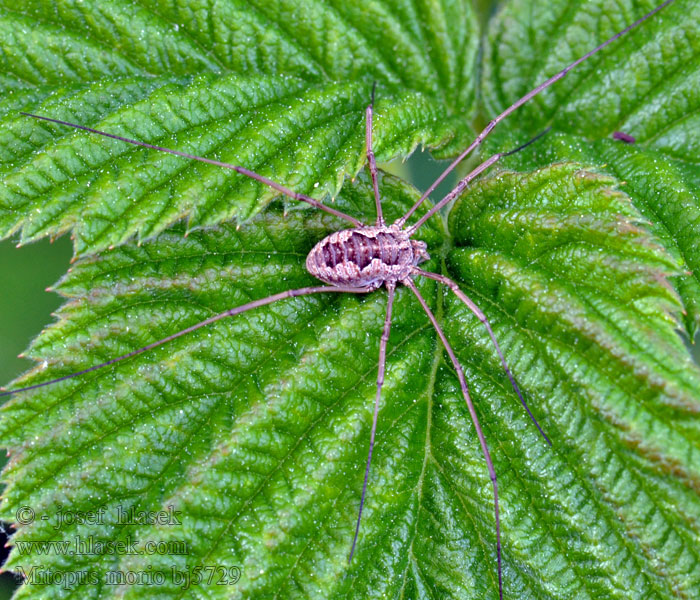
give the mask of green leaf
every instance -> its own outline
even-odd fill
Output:
[[[685,274],[675,280],[686,307],[686,326],[692,338],[700,324],[700,5],[695,0],[678,0],[633,32],[623,43],[614,43],[569,73],[562,85],[555,85],[518,110],[509,138],[502,138],[491,147],[526,139],[550,125],[553,129],[533,150],[512,156],[508,165],[526,170],[560,160],[575,160],[616,176],[626,183],[625,190],[667,248],[683,262]],[[533,4],[526,0],[517,0],[506,5],[489,27],[489,43],[485,45],[483,103],[487,114],[496,114],[596,44],[588,32],[591,28],[599,32],[595,39],[606,39],[634,20],[635,16],[653,8],[656,1],[626,3],[610,12],[607,2]],[[634,136],[633,146],[611,139],[616,130]],[[626,5],[644,5],[634,13]]]
[[[110,367],[12,398],[1,411],[0,434],[10,453],[0,517],[15,522],[29,506],[37,519],[18,527],[7,569],[23,568],[36,584],[20,587],[17,598],[497,598],[493,488],[452,366],[414,296],[402,285],[397,292],[374,457],[357,553],[348,565],[369,441],[386,294],[327,294],[290,299],[217,323]],[[347,181],[362,165],[365,108],[373,80],[378,81],[376,136],[380,158],[409,152],[421,140],[451,154],[470,137],[477,21],[467,4],[447,2],[231,2],[214,3],[30,2],[3,7],[0,144],[0,226],[27,240],[72,229],[80,256],[56,289],[67,299],[55,323],[34,341],[27,355],[39,364],[15,386],[46,381],[115,358],[252,299],[315,283],[303,264],[312,245],[345,224],[320,212],[268,205],[274,194],[226,172],[16,117],[27,109],[252,167],[301,191],[335,195],[338,207],[371,223],[375,209],[367,174]],[[695,279],[683,273],[693,261],[698,191],[696,105],[698,23],[695,4],[678,0],[664,12],[578,69],[503,125],[487,149],[511,149],[553,121],[555,130],[506,164],[536,171],[495,173],[473,185],[444,220],[434,217],[420,232],[432,256],[425,268],[448,275],[483,309],[537,419],[554,443],[548,448],[520,405],[481,322],[449,293],[428,280],[416,279],[460,359],[499,476],[505,598],[698,598],[700,517],[700,375],[677,333],[684,309],[692,328]],[[650,9],[646,1],[612,6],[602,0],[594,4],[515,2],[492,19],[482,50],[482,122],[557,69]],[[402,215],[419,194],[400,180],[380,175],[384,212],[390,220]],[[605,138],[635,107],[642,111],[629,130],[640,142],[631,148]],[[169,523],[119,521],[119,509],[173,515]],[[67,553],[26,542],[88,543]],[[160,542],[156,554],[126,553],[119,542],[145,550]],[[85,520],[56,526],[57,513]],[[663,211],[663,228],[646,205]],[[117,586],[121,572],[134,583]]]
[[[409,154],[418,144],[463,146],[471,134],[467,122],[473,113],[474,83],[472,75],[478,38],[469,2],[434,2],[423,12],[409,2],[324,2],[292,0],[223,3],[202,11],[194,1],[169,5],[73,0],[52,11],[53,2],[30,0],[21,4],[0,2],[0,85],[3,99],[0,103],[0,236],[20,231],[23,242],[72,230],[77,254],[96,252],[136,236],[145,240],[186,216],[190,228],[250,218],[278,194],[232,171],[147,151],[64,127],[40,123],[18,114],[22,110],[247,167],[299,191],[317,196],[336,195],[346,174],[356,175],[365,160],[363,121],[373,83],[377,83],[376,153],[382,159]]]
[[[12,542],[74,540],[159,542],[170,550],[162,556],[13,554],[7,568],[35,566],[58,572],[81,570],[98,574],[98,585],[22,587],[17,598],[50,592],[53,597],[111,597],[117,590],[103,583],[111,572],[164,572],[164,584],[123,588],[126,597],[319,598],[443,595],[474,598],[493,597],[497,588],[492,494],[485,466],[454,374],[424,313],[404,286],[397,293],[368,499],[356,558],[348,564],[371,423],[379,340],[387,298],[383,291],[364,296],[327,294],[288,300],[207,327],[141,356],[9,401],[0,432],[12,450],[2,516],[10,520],[22,505],[50,518],[19,529]],[[674,330],[680,302],[664,278],[676,265],[644,227],[626,197],[611,189],[615,181],[564,165],[530,175],[507,174],[482,181],[453,211],[449,224],[455,246],[444,245],[439,219],[420,232],[434,255],[428,267],[446,272],[485,310],[533,409],[555,445],[548,449],[524,413],[477,318],[428,280],[419,281],[463,364],[500,479],[506,596],[519,598],[570,597],[670,598],[697,590],[699,506],[695,484],[700,466],[696,415],[700,377]],[[147,344],[233,306],[313,282],[303,263],[313,243],[342,224],[319,213],[267,211],[239,229],[229,225],[183,237],[177,229],[140,246],[132,244],[77,262],[57,288],[68,300],[55,324],[33,343],[29,356],[44,361],[21,385],[74,372]],[[235,587],[195,584],[185,593],[171,578],[172,569],[187,574],[208,566],[240,567],[242,576]],[[364,175],[337,198],[340,209],[371,219],[373,208],[370,184]],[[392,178],[382,177],[381,190],[387,217],[395,219],[418,197],[416,192]],[[176,510],[180,524],[118,524],[116,511],[169,511]],[[56,512],[96,511],[105,507],[103,523],[56,527]]]

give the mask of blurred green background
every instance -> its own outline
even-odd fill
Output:
[[[52,322],[51,312],[62,303],[57,294],[44,291],[46,287],[55,283],[68,267],[72,252],[70,239],[65,236],[52,243],[46,240],[16,249],[16,241],[7,240],[0,243],[0,386],[7,383],[27,369],[31,364],[29,360],[17,358],[18,354],[26,349],[32,339],[48,324]],[[0,577],[0,600],[10,598],[15,585],[14,577],[4,572]],[[0,465],[4,466],[5,457],[0,455]],[[0,564],[4,561],[3,547]]]
[[[72,252],[70,239],[64,235],[53,243],[45,240],[18,248],[15,241],[9,240],[0,243],[0,346],[0,385],[4,384],[24,371],[31,363],[25,359],[21,359],[16,356],[26,349],[31,339],[37,335],[43,327],[52,322],[51,312],[61,304],[58,294],[44,291],[46,287],[54,284],[68,268]]]

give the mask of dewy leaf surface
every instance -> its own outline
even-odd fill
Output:
[[[369,438],[385,291],[366,296],[322,295],[288,300],[216,324],[115,366],[14,398],[3,407],[0,437],[11,452],[0,517],[17,523],[19,508],[31,507],[38,519],[18,527],[8,568],[52,577],[50,585],[24,585],[18,598],[497,598],[493,502],[488,474],[453,371],[416,299],[403,287],[397,293],[368,499],[356,557],[348,564]],[[345,224],[313,211],[262,210],[273,194],[226,172],[16,117],[19,110],[30,110],[255,168],[301,191],[331,195],[362,164],[364,113],[373,80],[378,82],[376,137],[380,158],[405,153],[422,140],[452,153],[469,134],[476,44],[474,17],[465,2],[227,2],[1,2],[0,227],[28,239],[73,230],[79,255],[117,246],[79,259],[57,288],[68,302],[27,353],[40,364],[17,385],[44,381],[114,358],[233,306],[314,282],[303,267],[312,244]],[[692,329],[696,276],[684,275],[697,251],[697,35],[696,3],[678,0],[657,19],[583,66],[501,128],[491,147],[510,149],[553,121],[555,130],[507,164],[540,170],[527,174],[504,172],[476,183],[443,224],[436,218],[421,231],[433,258],[425,267],[451,276],[485,311],[537,418],[554,443],[545,446],[513,393],[481,323],[430,280],[418,282],[462,362],[500,480],[506,599],[657,599],[700,598],[700,400],[700,376],[677,335],[683,308]],[[549,75],[652,7],[647,2],[515,3],[495,15],[485,42],[481,96],[485,120]],[[371,222],[374,206],[366,177],[343,185],[338,207]],[[400,216],[418,195],[404,184],[384,175],[380,184],[387,218]],[[162,524],[117,520],[127,510],[177,512],[177,522]],[[101,522],[56,525],[56,515],[103,509]],[[72,554],[26,542],[93,543]],[[606,139],[616,127],[639,137],[634,148]],[[136,543],[135,555],[93,544]],[[142,578],[119,586],[121,573]]]
[[[94,252],[136,237],[147,239],[185,216],[192,227],[250,218],[276,194],[236,173],[170,156],[158,155],[118,142],[19,116],[18,111],[35,113],[247,167],[301,192],[320,197],[337,194],[345,174],[355,174],[364,161],[364,113],[374,81],[377,85],[376,151],[380,159],[410,153],[417,144],[465,144],[473,111],[474,69],[478,37],[473,11],[467,0],[430,2],[425,8],[408,0],[376,1],[261,0],[206,3],[185,0],[175,3],[105,0],[0,2],[0,178],[0,236],[20,231],[23,242],[72,230],[77,253]]]
[[[12,450],[1,517],[11,520],[22,505],[51,518],[18,528],[16,548],[29,541],[118,540],[168,544],[163,555],[105,553],[70,555],[15,550],[6,568],[38,566],[52,572],[93,572],[97,583],[22,587],[16,597],[85,598],[488,598],[497,596],[493,507],[488,474],[453,371],[416,299],[403,286],[397,294],[369,493],[356,557],[348,563],[370,431],[379,342],[387,295],[322,295],[288,300],[220,322],[133,359],[42,390],[15,397],[5,406],[0,434]],[[451,244],[437,219],[421,232],[433,256],[427,267],[453,276],[486,312],[535,413],[554,443],[550,450],[538,436],[509,385],[482,325],[465,307],[424,279],[419,284],[443,325],[464,367],[500,479],[506,598],[692,598],[700,587],[697,539],[700,534],[700,448],[697,423],[700,376],[674,330],[681,304],[665,278],[678,265],[646,230],[635,209],[610,178],[584,172],[574,165],[561,165],[529,175],[504,174],[481,181],[450,215]],[[70,373],[135,349],[233,306],[280,291],[313,283],[303,264],[310,247],[340,223],[315,212],[269,210],[238,229],[229,224],[183,237],[177,228],[139,246],[132,244],[77,262],[57,288],[68,300],[55,324],[34,342],[29,355],[43,362],[21,385]],[[369,220],[374,210],[370,187],[364,175],[338,197],[338,207]],[[418,193],[385,175],[380,183],[387,217],[396,219],[416,198]],[[118,510],[155,511],[177,511],[179,524],[119,524]],[[54,526],[58,506],[65,513],[105,510],[102,524]],[[236,566],[241,579],[229,587],[195,579],[203,568]],[[163,573],[163,583],[114,587],[104,582],[118,573]],[[172,578],[173,571],[194,574],[190,584]]]
[[[700,113],[700,4],[695,0],[677,0],[639,28],[571,71],[565,79],[520,108],[514,120],[523,131],[512,139],[525,139],[551,125],[553,129],[532,151],[513,156],[509,164],[524,169],[568,159],[590,164],[626,182],[625,190],[670,251],[683,261],[685,274],[675,280],[685,304],[687,328],[692,337],[700,323]],[[482,96],[486,116],[495,116],[518,98],[656,5],[655,0],[612,3],[602,0],[580,3],[557,2],[533,3],[526,0],[516,0],[505,5],[491,23],[484,48]],[[617,130],[635,137],[633,146],[611,138]]]

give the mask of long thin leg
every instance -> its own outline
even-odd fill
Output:
[[[0,393],[0,397],[10,395],[43,387],[82,375],[127,359],[150,350],[226,317],[233,316],[283,299],[316,293],[329,292],[366,293],[367,288],[359,288],[332,286],[314,286],[290,290],[269,296],[228,310],[143,347],[108,361],[80,371],[52,380],[26,387]]]
[[[380,342],[378,368],[377,385],[373,417],[373,421],[371,430],[369,451],[366,466],[360,504],[354,537],[348,561],[351,561],[355,551],[366,493],[375,438],[381,392],[384,381],[386,356],[386,348],[390,333],[391,319],[395,288],[394,284],[387,283],[388,298],[385,321],[382,336]]]
[[[549,127],[528,141],[511,151],[498,153],[494,155],[479,165],[462,179],[453,190],[452,190],[439,202],[434,206],[413,225],[406,229],[410,237],[431,217],[442,208],[461,194],[471,181],[502,158],[517,153],[535,142],[549,131],[551,128]]]
[[[430,217],[441,209],[448,203],[457,198],[472,180],[503,157],[504,153],[497,153],[482,163],[460,181],[454,189],[445,196],[442,200],[432,207],[433,208],[422,216],[420,220],[406,230],[411,237]]]
[[[488,124],[467,149],[454,160],[426,191],[408,212],[396,222],[400,227],[404,226],[405,222],[455,167],[479,145],[490,133],[496,125],[529,100],[568,74],[568,72],[605,47],[638,26],[674,0],[667,0],[660,5],[594,49],[590,51],[533,89],[492,120]]]
[[[408,278],[402,282],[409,287],[416,296],[435,329],[457,373],[463,395],[472,419],[481,447],[493,486],[497,547],[497,557],[499,592],[499,599],[503,599],[502,586],[501,541],[498,490],[496,473],[481,426],[470,396],[463,370],[440,325],[424,299],[411,279]]]
[[[372,144],[373,110],[374,99],[376,86],[376,81],[372,90],[372,99],[366,110],[366,149],[369,168],[373,185],[377,215],[376,226],[382,226],[385,224],[382,212],[381,202],[378,187],[378,180],[376,159],[373,151]]]
[[[330,214],[345,219],[357,227],[364,226],[358,219],[330,207],[308,196],[293,191],[273,181],[246,168],[186,153],[104,132],[84,126],[43,116],[22,112],[22,115],[82,130],[131,144],[164,152],[174,155],[229,169],[255,180],[295,200],[305,202]]]
[[[443,275],[425,271],[417,267],[414,267],[414,273],[433,279],[449,287],[455,294],[471,311],[481,322],[484,325],[501,361],[502,366],[510,381],[524,408],[546,442],[552,447],[552,443],[544,432],[532,413],[527,404],[514,376],[509,368],[488,320],[484,314],[478,307],[459,287],[456,282]]]

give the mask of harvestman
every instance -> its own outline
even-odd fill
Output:
[[[385,286],[388,293],[386,315],[380,342],[376,393],[368,454],[355,532],[349,556],[351,561],[356,547],[366,493],[375,438],[379,405],[384,378],[387,345],[389,337],[395,289],[398,283],[407,286],[415,295],[436,331],[456,371],[464,398],[475,428],[493,487],[494,501],[499,598],[503,598],[500,519],[497,477],[487,444],[471,399],[462,368],[439,323],[413,282],[414,277],[421,275],[448,286],[485,327],[511,384],[528,414],[546,442],[551,443],[532,414],[508,366],[486,316],[455,282],[443,275],[422,270],[417,265],[429,259],[425,242],[413,240],[413,236],[424,223],[461,194],[471,181],[502,158],[519,151],[539,138],[541,134],[513,151],[494,154],[463,178],[452,191],[423,215],[415,224],[405,227],[406,222],[450,172],[485,139],[497,124],[536,95],[565,76],[570,70],[645,21],[674,0],[667,0],[653,10],[533,89],[491,121],[469,146],[443,172],[406,214],[390,225],[385,224],[379,195],[376,160],[372,147],[372,127],[374,96],[366,111],[366,152],[373,187],[377,217],[374,225],[365,225],[357,219],[303,194],[295,192],[267,178],[242,167],[173,150],[107,133],[83,126],[42,116],[25,113],[21,114],[46,121],[79,129],[132,144],[230,169],[255,180],[295,200],[302,201],[351,223],[353,228],[334,232],[316,244],[307,256],[306,268],[313,276],[330,285],[305,287],[275,294],[228,310],[134,351],[81,371],[49,381],[18,389],[0,393],[4,396],[39,388],[94,371],[145,352],[221,319],[284,299],[324,292],[367,293]]]

